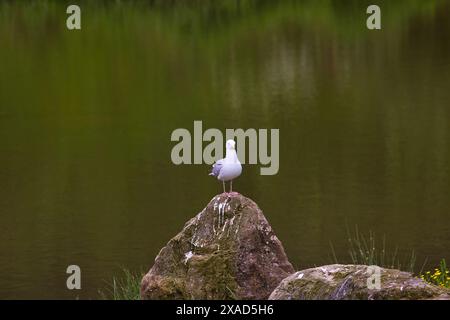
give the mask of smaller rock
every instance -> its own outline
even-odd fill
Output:
[[[380,289],[373,288],[373,281],[374,269],[364,265],[343,265],[335,264],[305,270],[297,272],[285,278],[271,294],[268,300],[308,300],[312,299],[331,300],[423,300],[427,299],[446,300],[450,300],[450,290],[433,285],[415,277],[410,273],[393,269],[379,268],[380,274]]]

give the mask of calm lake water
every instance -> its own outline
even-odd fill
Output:
[[[124,267],[133,270],[148,269],[162,246],[172,237],[220,191],[222,185],[207,175],[209,165],[173,165],[170,158],[172,130],[180,127],[193,131],[193,120],[202,120],[204,128],[280,128],[280,169],[276,176],[260,176],[260,165],[246,165],[233,188],[257,202],[280,238],[292,263],[298,269],[332,262],[330,242],[341,262],[349,262],[346,228],[358,227],[365,234],[372,230],[380,241],[384,235],[388,249],[398,248],[402,260],[415,249],[418,270],[426,257],[429,269],[443,257],[450,261],[450,8],[449,1],[376,1],[382,8],[382,31],[370,31],[365,27],[368,1],[221,1],[139,1],[134,2],[82,1],[82,31],[69,32],[65,27],[65,7],[57,1],[8,1],[0,3],[0,298],[99,298],[98,291]],[[66,290],[66,267],[72,263],[82,267],[82,291]]]

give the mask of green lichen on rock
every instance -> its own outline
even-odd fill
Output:
[[[191,296],[191,298],[200,299],[220,299],[222,300],[235,299],[235,293],[238,286],[233,275],[235,271],[234,265],[232,264],[234,252],[231,252],[227,250],[217,250],[211,254],[201,255],[197,255],[190,260],[190,266],[187,276],[187,291]]]
[[[398,270],[366,266],[364,265],[343,265],[335,264],[299,271],[289,276],[281,282],[279,286],[273,291],[269,298],[275,300],[305,300],[314,299],[337,300],[411,300],[434,299],[450,299],[450,291],[444,288],[432,285],[414,276],[410,273]],[[368,284],[371,280],[375,272],[375,269],[379,271],[379,287],[374,287]]]
[[[294,272],[292,265],[288,261],[281,243],[276,236],[258,206],[251,200],[237,193],[228,193],[215,196],[202,212],[187,222],[181,232],[168,242],[155,259],[155,263],[142,280],[141,287],[141,298],[146,299],[266,299],[283,278]]]

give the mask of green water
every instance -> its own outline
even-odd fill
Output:
[[[9,1],[0,3],[0,298],[98,298],[98,290],[124,267],[134,270],[149,268],[161,247],[220,190],[222,185],[207,175],[208,165],[173,165],[170,159],[172,131],[179,127],[193,130],[193,120],[202,120],[204,128],[280,128],[280,170],[276,176],[260,176],[259,165],[244,165],[242,176],[233,184],[235,189],[258,203],[284,245],[290,259],[297,269],[330,263],[330,241],[340,261],[351,262],[347,253],[346,226],[386,237],[387,247],[399,246],[402,258],[415,249],[419,267],[427,256],[430,267],[443,257],[450,261],[450,197],[450,6],[448,1],[376,1],[382,8],[382,31],[369,31],[365,26],[369,1],[181,1],[82,2],[82,30],[70,32],[65,27],[65,7],[58,1]],[[66,287],[66,267],[72,263],[82,267],[82,291],[69,291]]]

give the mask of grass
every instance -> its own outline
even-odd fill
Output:
[[[409,272],[414,273],[414,270],[416,262],[416,255],[414,249],[405,257],[401,257],[397,246],[394,250],[388,251],[386,248],[386,240],[384,235],[380,244],[376,239],[375,234],[371,231],[367,237],[359,231],[357,225],[353,234],[347,228],[348,252],[352,264],[369,265],[375,265],[386,268],[397,269]],[[332,253],[332,257],[335,263],[343,263],[338,261],[333,245],[330,243]]]
[[[107,300],[140,300],[140,286],[141,280],[144,275],[144,271],[135,272],[122,268],[120,276],[114,277],[110,283],[107,283],[107,287],[103,290],[99,290],[100,298]]]
[[[416,255],[414,250],[411,250],[411,253],[402,259],[399,256],[399,252],[398,247],[389,252],[386,249],[386,241],[383,235],[381,246],[377,243],[375,233],[369,232],[368,237],[363,235],[356,226],[353,234],[347,228],[348,251],[352,264],[371,265],[377,265],[381,267],[401,270],[409,272],[416,275],[426,282],[445,288],[450,288],[450,270],[446,263],[445,259],[442,259],[437,267],[432,271],[423,272],[427,260],[426,258],[419,272],[415,274]],[[344,263],[338,261],[333,245],[330,243],[334,263]]]
[[[429,271],[425,272],[425,273],[420,275],[420,278],[432,284],[447,288],[450,288],[450,271],[448,267],[447,266],[445,259],[441,259],[440,263],[438,268],[435,268],[433,272]]]

